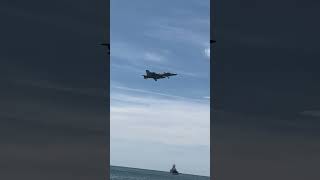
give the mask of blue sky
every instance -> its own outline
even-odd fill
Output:
[[[168,0],[164,1],[152,0],[111,0],[111,20],[110,24],[111,52],[111,165],[127,166],[134,167],[168,171],[172,164],[176,162],[178,170],[185,173],[209,175],[210,163],[210,131],[209,127],[210,109],[209,101],[210,87],[210,66],[209,53],[210,9],[208,0]],[[179,74],[173,78],[156,81],[142,79],[146,69],[158,72],[170,71]]]

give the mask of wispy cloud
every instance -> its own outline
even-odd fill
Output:
[[[144,50],[128,43],[122,42],[116,42],[112,44],[111,67],[116,68],[124,69],[129,71],[138,72],[144,72],[147,64],[149,65],[151,64],[154,68],[156,72],[157,70],[164,71],[171,71],[179,74],[179,75],[197,78],[208,78],[207,74],[200,72],[190,72],[174,67],[174,64],[170,63],[170,59],[174,58],[168,55],[171,53],[165,50],[151,51]],[[127,63],[124,65],[112,60],[112,57],[117,58],[117,60],[121,60]]]
[[[115,83],[117,85],[113,85],[110,87],[115,89],[122,90],[133,92],[145,94],[149,94],[155,96],[163,96],[169,98],[176,98],[176,99],[192,101],[204,102],[203,100],[199,98],[199,99],[190,98],[181,96],[174,95],[168,94],[152,91],[150,91],[142,89],[132,88],[128,87]]]
[[[210,108],[208,103],[203,103],[177,97],[172,97],[162,94],[159,96],[154,94],[142,95],[125,92],[121,93],[118,92],[111,95],[111,138],[120,138],[130,140],[141,140],[151,142],[155,142],[167,144],[182,145],[209,145],[209,141],[210,131],[209,126]]]
[[[152,26],[154,30],[150,31],[146,31],[145,35],[149,37],[151,37],[163,40],[174,41],[179,42],[186,43],[189,45],[194,45],[202,47],[207,45],[209,40],[210,39],[205,36],[203,36],[203,34],[195,32],[194,30],[180,27],[172,25],[171,26],[166,24],[157,24]]]
[[[209,18],[201,18],[199,17],[195,18],[187,16],[180,15],[180,17],[164,18],[158,18],[151,22],[149,22],[149,27],[145,31],[145,36],[150,38],[157,39],[157,41],[165,41],[175,43],[176,45],[180,45],[184,47],[190,47],[194,48],[194,50],[199,52],[199,55],[203,54],[202,50],[205,49],[205,53],[206,57],[209,57],[210,51],[208,49],[210,38],[210,23]]]
[[[126,42],[113,42],[111,48],[111,58],[114,57],[121,60],[124,60],[131,63],[136,64],[137,64],[138,61],[140,64],[146,62],[151,62],[160,64],[165,62],[167,59],[166,55],[159,52],[157,52],[151,49],[144,49],[141,47],[136,46],[135,44],[131,44]]]
[[[149,28],[145,30],[145,35],[148,37],[156,38],[160,40],[165,40],[178,42],[199,47],[205,47],[208,45],[210,37],[210,26],[209,13],[207,18],[203,18],[190,16],[190,13],[182,11],[183,12],[173,17],[162,18],[158,17],[151,22],[149,22]]]
[[[163,56],[154,52],[145,52],[144,55],[144,59],[147,60],[155,62],[162,62],[166,60],[167,59]]]
[[[132,65],[128,65],[122,64],[112,63],[111,66],[112,69],[115,68],[124,70],[133,72],[138,73],[143,73],[145,69],[143,69],[143,68]]]
[[[210,47],[209,47],[205,49],[204,52],[206,57],[210,58]]]

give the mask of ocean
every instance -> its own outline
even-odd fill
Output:
[[[210,178],[205,176],[190,175],[186,174],[173,175],[168,172],[156,171],[152,170],[148,170],[132,168],[125,167],[111,166],[110,169],[110,179],[113,180],[210,180]]]

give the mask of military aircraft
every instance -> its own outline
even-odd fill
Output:
[[[159,79],[168,78],[168,80],[170,76],[173,76],[178,75],[173,73],[167,72],[159,73],[151,72],[148,70],[146,70],[146,75],[141,75],[144,76],[144,80],[145,79],[151,78],[154,79],[156,82],[158,78]]]

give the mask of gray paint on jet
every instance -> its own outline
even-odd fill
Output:
[[[173,73],[167,72],[159,73],[151,72],[148,70],[146,70],[146,75],[142,75],[144,76],[144,79],[152,78],[153,79],[156,81],[158,80],[156,79],[170,78],[168,77],[173,76],[178,75]]]

